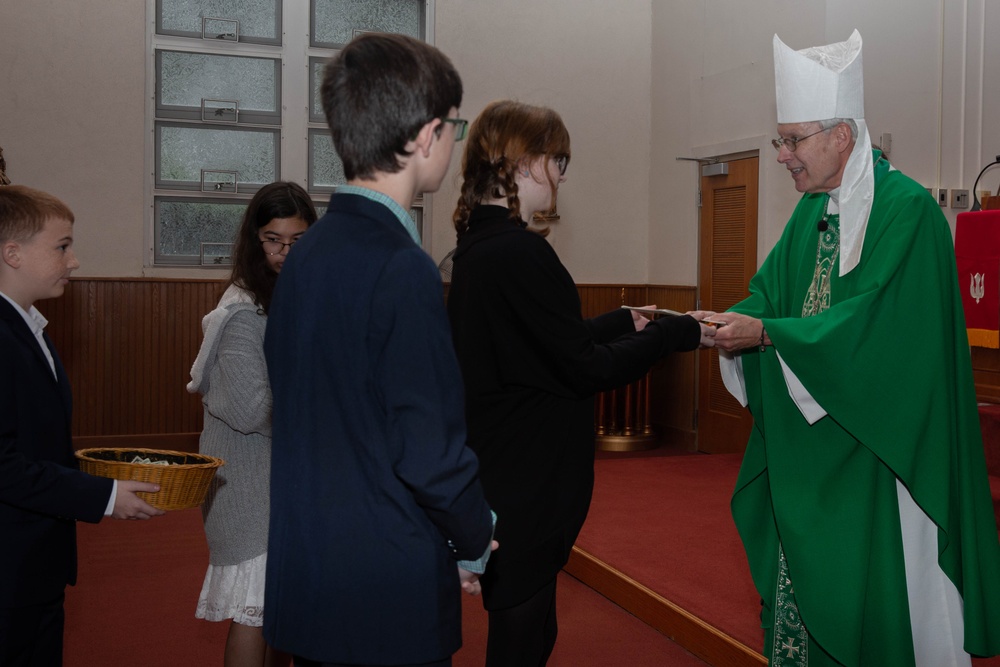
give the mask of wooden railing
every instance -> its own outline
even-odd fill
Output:
[[[598,448],[608,451],[633,451],[652,448],[665,441],[691,449],[695,447],[694,421],[695,401],[695,355],[675,354],[661,361],[643,378],[627,386],[598,394],[595,399],[595,433]],[[616,286],[600,285],[582,285],[578,287],[581,297],[582,309],[584,317],[592,317],[624,305],[640,306],[651,305],[681,312],[694,309],[696,291],[690,287],[635,285]]]

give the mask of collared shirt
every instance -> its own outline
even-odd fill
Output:
[[[352,194],[361,196],[384,205],[391,210],[406,230],[417,245],[422,245],[420,235],[412,218],[407,211],[400,206],[395,200],[383,193],[365,187],[352,185],[343,185],[336,188],[336,194]]]
[[[43,353],[48,361],[49,365],[54,377],[58,379],[53,358],[49,349],[45,342],[43,332],[45,327],[48,323],[47,319],[32,305],[29,311],[25,311],[22,307],[1,291],[0,295],[11,304],[22,317],[36,339]]]

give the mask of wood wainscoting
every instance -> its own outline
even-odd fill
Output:
[[[100,446],[132,446],[195,451],[202,424],[201,398],[186,391],[190,368],[202,341],[201,318],[216,306],[224,286],[224,280],[155,279],[147,278],[72,278],[63,297],[38,303],[38,308],[49,321],[47,329],[69,374],[74,396],[73,434],[76,448]],[[652,372],[651,412],[654,429],[666,441],[694,448],[695,354],[675,354],[659,363]],[[625,305],[655,305],[683,312],[695,308],[695,287],[636,285],[580,285],[579,289],[584,315],[590,317]]]
[[[201,344],[201,318],[215,306],[224,286],[224,280],[197,280],[133,278],[72,278],[63,297],[38,303],[39,309],[49,321],[47,329],[66,367],[74,393],[73,431],[76,447],[129,446],[195,451],[202,424],[202,409],[199,397],[186,391],[190,367]],[[696,450],[696,354],[673,354],[657,364],[652,371],[649,415],[660,442],[680,445],[689,450]],[[579,284],[578,288],[585,318],[626,305],[655,305],[682,312],[694,309],[697,295],[693,286]],[[984,402],[1000,403],[1000,350],[971,348],[978,399]]]
[[[971,353],[977,399],[981,402],[992,403],[1000,403],[1000,350],[980,347],[971,347]]]
[[[46,328],[63,362],[73,389],[74,402],[73,429],[75,447],[126,446],[195,451],[202,424],[201,398],[186,391],[189,373],[202,339],[201,318],[217,304],[225,283],[219,280],[173,280],[134,278],[72,278],[63,297],[36,304],[50,324]]]

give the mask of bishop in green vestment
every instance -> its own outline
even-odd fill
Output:
[[[969,655],[1000,655],[1000,550],[989,491],[950,228],[933,198],[871,148],[860,98],[860,34],[847,42],[794,53],[774,36],[780,136],[773,143],[802,197],[777,244],[750,283],[750,297],[715,318],[726,323],[716,336],[727,386],[750,409],[755,422],[732,500],[732,510],[763,605],[766,655],[772,665],[932,666],[971,665]],[[823,75],[816,68],[833,71],[835,92],[824,98]],[[795,88],[802,80],[810,87],[808,97]]]

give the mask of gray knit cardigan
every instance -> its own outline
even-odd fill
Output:
[[[269,515],[269,490],[271,435],[271,396],[263,350],[266,316],[260,311],[246,292],[231,286],[223,296],[218,307],[202,319],[205,338],[192,370],[192,379],[187,391],[203,394],[204,426],[200,441],[200,452],[221,458],[226,462],[217,473],[202,509],[211,565],[234,565],[254,558],[266,552]]]

